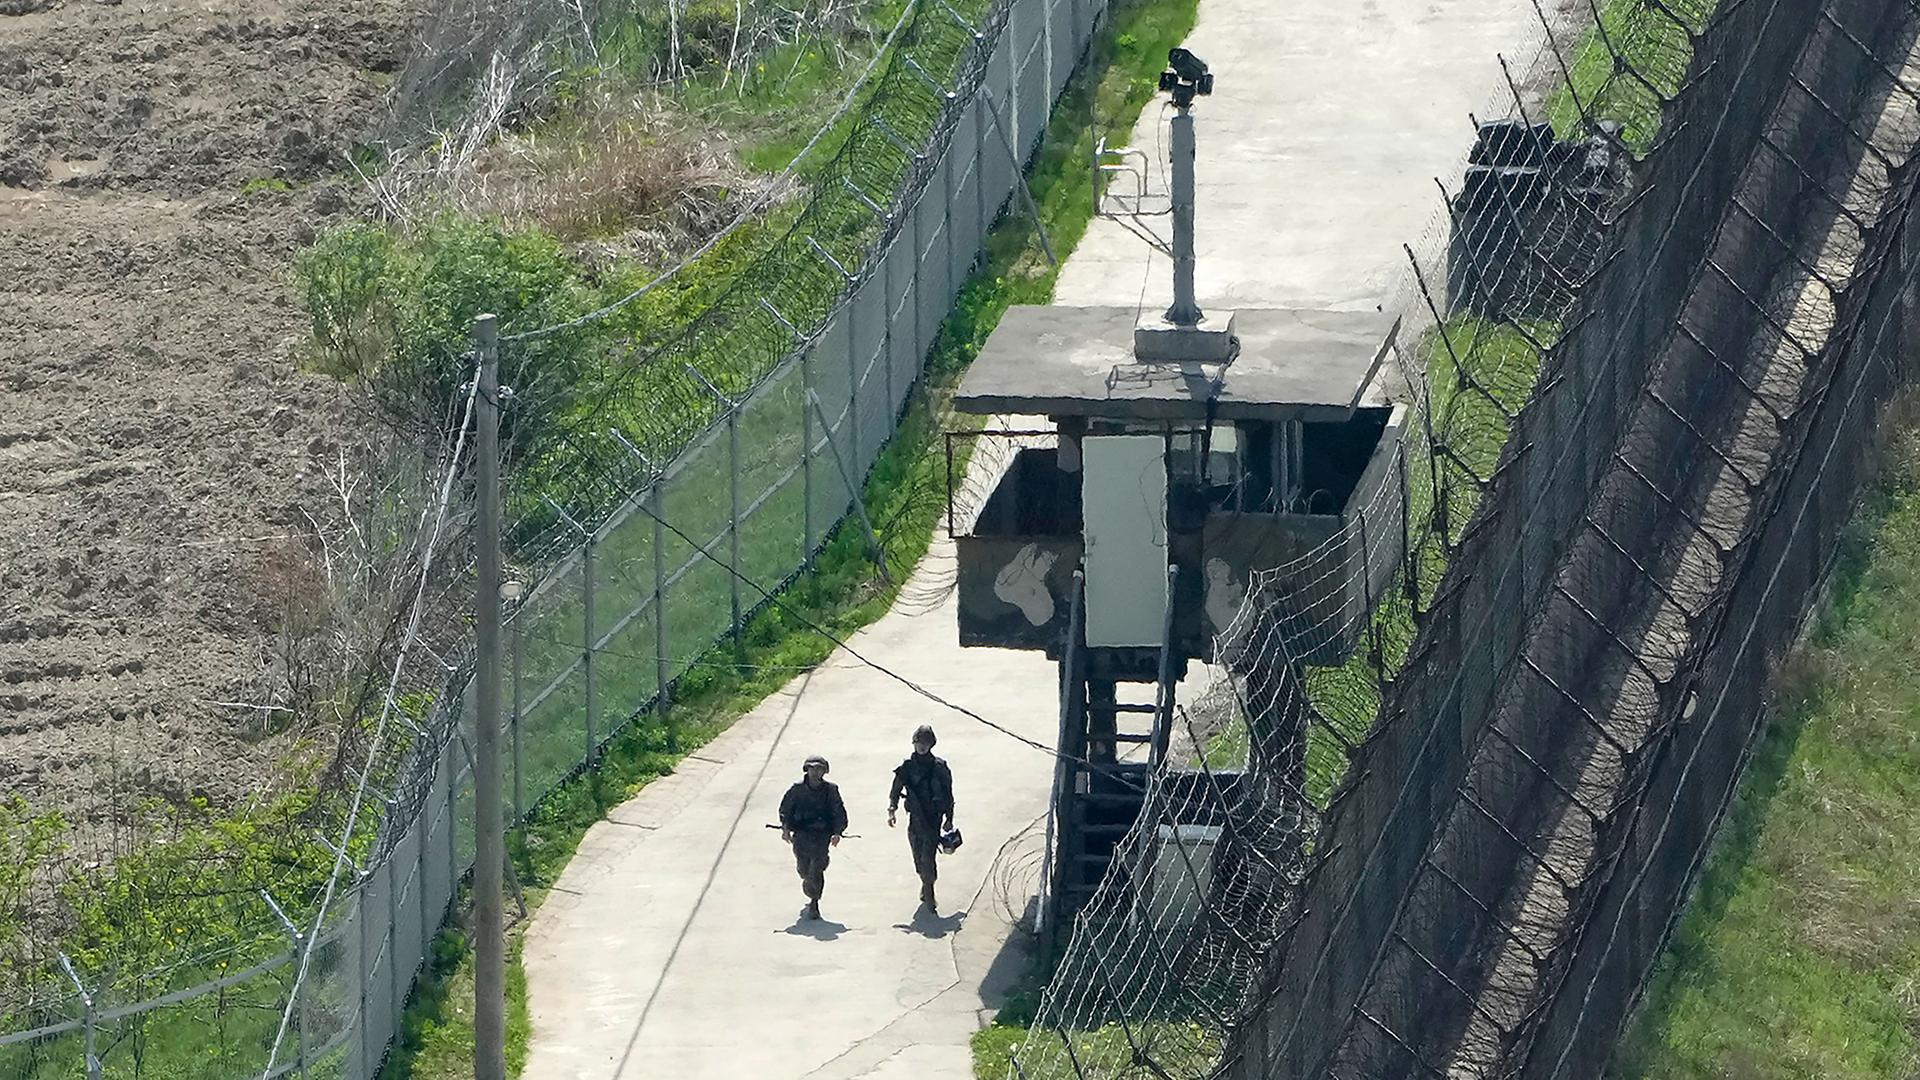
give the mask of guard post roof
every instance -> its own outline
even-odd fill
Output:
[[[1290,309],[1239,309],[1234,317],[1240,352],[1227,363],[1141,361],[1135,358],[1133,335],[1139,312],[1130,307],[1013,306],[1006,312],[965,375],[954,403],[959,412],[981,415],[1013,414],[1151,420],[1346,420],[1357,409],[1398,336],[1399,318],[1378,313]]]

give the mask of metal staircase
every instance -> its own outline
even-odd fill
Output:
[[[1041,929],[1049,936],[1069,925],[1095,894],[1112,865],[1116,849],[1133,828],[1142,808],[1150,774],[1164,762],[1169,744],[1175,687],[1187,667],[1172,645],[1171,606],[1166,644],[1158,649],[1089,648],[1084,644],[1082,577],[1076,571],[1068,637],[1062,648],[1060,717],[1053,806],[1049,824],[1048,901],[1040,906],[1052,921]],[[1151,701],[1137,700],[1142,687],[1152,687]]]

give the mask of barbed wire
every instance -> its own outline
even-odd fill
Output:
[[[464,463],[467,439],[480,389],[479,367],[476,363],[455,443],[441,479],[438,501],[431,509],[423,508],[419,538],[421,567],[406,630],[396,655],[383,697],[365,767],[361,769],[338,842],[333,843],[334,862],[306,934],[300,944],[295,976],[261,1075],[264,1079],[273,1076],[281,1048],[294,1015],[301,1003],[301,990],[345,868],[349,865],[353,836],[361,821],[361,811],[390,723],[398,707],[396,699],[408,655],[420,634],[427,591],[434,578],[435,553],[451,505],[454,482]]]
[[[917,12],[921,0],[908,0],[886,37],[833,113],[779,174],[765,184],[762,193],[729,223],[704,241],[673,266],[621,297],[573,319],[532,330],[501,335],[499,339],[503,345],[533,340],[600,321],[620,311],[685,271],[772,204],[821,142],[838,129],[855,106],[881,61],[891,55],[900,34]]]
[[[1260,985],[1300,921],[1301,897],[1326,858],[1338,853],[1322,833],[1329,816],[1347,800],[1366,746],[1379,737],[1394,705],[1388,698],[1418,646],[1416,631],[1445,602],[1439,570],[1451,564],[1484,513],[1484,493],[1498,482],[1508,433],[1533,393],[1538,363],[1559,334],[1529,330],[1528,319],[1551,318],[1570,304],[1598,246],[1599,205],[1574,202],[1559,220],[1523,209],[1517,196],[1495,185],[1478,203],[1446,195],[1456,271],[1463,263],[1481,271],[1482,280],[1464,282],[1449,272],[1445,307],[1434,300],[1416,256],[1407,328],[1418,335],[1403,352],[1413,397],[1391,541],[1363,537],[1362,573],[1324,550],[1255,578],[1249,597],[1216,648],[1227,664],[1239,708],[1204,738],[1187,718],[1198,761],[1155,777],[1143,808],[1077,923],[1034,1025],[1012,1063],[1018,1077],[1181,1077],[1212,1075],[1242,1024],[1266,1004]],[[1169,842],[1185,861],[1188,826],[1215,829],[1205,876],[1189,865],[1173,869],[1184,883],[1180,904],[1149,899],[1167,889],[1165,875],[1147,876],[1145,861],[1166,858]],[[1364,575],[1372,557],[1398,563],[1386,596],[1369,595],[1360,610],[1330,609],[1315,597]],[[1215,777],[1208,760],[1226,732],[1239,736],[1230,755],[1242,765],[1230,778]],[[1356,635],[1354,656],[1333,669],[1308,658],[1327,643]],[[1558,30],[1538,7],[1544,37],[1536,66],[1555,56],[1564,71]],[[1513,146],[1476,146],[1474,161],[1502,167]],[[1515,82],[1503,113],[1526,122],[1529,109]],[[1628,57],[1615,51],[1613,79],[1642,79]],[[1567,230],[1552,255],[1538,247],[1541,228]],[[1598,117],[1580,108],[1589,131],[1606,136]],[[1606,28],[1591,30],[1589,40],[1614,48]],[[1461,212],[1478,207],[1479,226]]]
[[[461,795],[459,770],[442,766],[458,756],[447,748],[459,739],[467,659],[462,646],[463,628],[458,619],[445,626],[424,624],[409,634],[410,617],[398,613],[379,644],[382,650],[400,644],[402,655],[393,669],[406,671],[397,695],[389,685],[374,732],[346,730],[338,758],[355,791],[384,802],[384,812],[377,815],[378,834],[363,853],[357,840],[376,820],[363,808],[342,807],[330,797],[314,808],[310,820],[322,823],[321,835],[349,841],[335,849],[323,884],[309,892],[309,881],[298,877],[298,893],[282,897],[290,911],[309,928],[299,948],[263,958],[247,971],[276,973],[260,984],[262,995],[278,999],[257,1004],[279,1014],[269,1073],[308,1064],[356,1027],[364,1031],[372,1022],[364,1013],[344,1021],[314,1003],[342,989],[330,983],[315,990],[314,980],[327,978],[339,961],[341,924],[355,920],[335,917],[351,876],[362,876],[363,883],[382,882],[390,903],[421,911],[423,924],[445,883],[436,869],[431,889],[426,881],[426,851],[431,847],[440,860],[442,844],[458,848],[448,829]],[[856,206],[870,219],[858,229],[810,236],[844,268],[864,280],[878,272],[876,261],[901,240],[901,208],[911,208],[939,175],[954,131],[979,88],[988,59],[1003,40],[1009,12],[1018,0],[969,0],[953,5],[911,4],[911,18],[896,27],[893,48],[879,51],[886,59],[879,76],[869,76],[868,92],[850,112],[842,112],[842,121],[864,125],[836,154],[825,179],[839,181],[839,209]],[[169,994],[164,1000],[147,998],[148,983],[117,975],[111,988],[92,987],[86,994],[99,1001],[108,991],[138,1000],[114,1008],[110,1015],[125,1019],[119,1037],[150,1020],[145,1011],[190,1001],[233,984],[222,981],[201,982],[196,958],[182,953],[168,970],[196,983]],[[1011,70],[1024,84],[1015,120],[1035,134],[1031,119],[1036,106],[1041,120],[1075,53],[1056,48],[1044,62],[1065,61],[1046,72],[1052,81],[1036,80],[1040,38],[1022,42]],[[815,265],[793,279],[761,281],[763,295],[793,317],[818,324],[832,314],[829,306],[791,303],[795,294],[808,291],[846,303],[851,287],[833,268],[833,289],[816,288],[824,264],[811,244],[804,250]],[[448,534],[439,541],[440,556],[415,559],[412,569],[436,576],[426,593],[415,592],[416,607],[436,611],[449,608],[471,569],[447,548],[458,548],[459,525],[449,522]],[[418,933],[393,925],[367,963],[388,968],[397,983],[426,943],[410,939]],[[1084,42],[1088,23],[1105,4],[1051,0],[1044,5],[1049,29],[1073,42]],[[826,440],[836,426],[844,437],[849,424],[886,421],[888,431],[897,416],[877,417],[873,404],[857,399],[827,426]],[[923,244],[936,240],[944,246],[934,257],[950,260],[977,240],[973,235],[948,237],[942,228],[922,237],[916,227],[913,236]],[[264,928],[251,939],[258,946],[274,940],[275,923],[255,899],[239,921]],[[977,173],[993,144],[987,142],[953,166],[954,177],[971,177],[975,190],[986,190]],[[101,1012],[88,1019],[4,1039],[9,1046],[81,1030],[108,1013]],[[280,1065],[294,1055],[283,1044],[321,1022],[337,1025],[331,1038],[300,1042],[299,1062]],[[792,362],[808,339],[783,334],[778,338],[780,351],[762,373]],[[363,927],[387,916],[375,910],[380,897],[356,891],[355,915]],[[757,369],[749,365],[719,381],[738,402],[746,396],[744,374]],[[537,565],[559,547],[543,548],[544,540],[522,546],[516,554]],[[454,395],[446,395],[440,431],[454,432]],[[815,210],[816,224],[847,223],[828,209]],[[56,1007],[73,1008],[79,999],[69,993],[47,997]],[[892,236],[875,233],[875,214],[891,218]],[[299,967],[290,984],[277,974],[296,959]],[[737,294],[750,297],[759,285],[751,282],[734,286]],[[625,485],[610,497],[624,501],[636,488]],[[710,324],[725,327],[724,312],[707,316]],[[890,318],[900,318],[902,302],[889,302]],[[581,513],[610,505],[586,499]],[[661,477],[650,469],[637,474],[651,484]],[[444,854],[449,866],[458,865],[458,849]],[[882,376],[870,368],[860,379],[877,382]],[[955,229],[985,229],[987,221],[981,220]],[[900,376],[909,382],[918,372],[918,356],[912,369]],[[244,1055],[253,1067],[259,1062],[251,1045]],[[815,456],[826,454],[824,441],[808,450]],[[719,427],[712,416],[689,423]],[[866,255],[849,257],[864,239]],[[698,442],[691,434],[678,445],[683,449]],[[939,324],[936,316],[925,329],[930,337]],[[906,321],[917,324],[921,315],[908,311]],[[679,662],[681,671],[706,661]],[[250,894],[236,894],[235,911]],[[714,349],[726,353],[725,341],[715,340]],[[788,233],[789,244],[803,243],[796,234]],[[397,899],[403,889],[411,890],[411,899]],[[401,1003],[397,997],[387,1003],[397,1012]],[[941,276],[955,276],[957,268],[947,267]],[[863,452],[852,459],[857,466],[868,456]],[[422,861],[417,870],[408,870],[416,856]],[[534,788],[536,796],[548,789],[544,782]],[[406,866],[395,866],[399,855],[406,855]],[[245,955],[258,958],[260,952],[249,947]],[[359,972],[363,980],[370,978],[370,968]],[[654,459],[666,464],[674,454]],[[369,997],[368,1009],[381,1007]],[[1037,83],[1044,94],[1030,93]],[[1017,172],[1019,162],[1005,162]],[[360,760],[358,769],[344,764]]]

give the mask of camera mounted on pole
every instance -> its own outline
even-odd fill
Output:
[[[1213,90],[1213,78],[1205,62],[1184,48],[1175,47],[1169,50],[1169,67],[1159,75],[1158,90],[1171,93],[1174,107],[1184,110],[1191,107],[1196,96],[1210,96]]]

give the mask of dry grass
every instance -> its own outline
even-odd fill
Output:
[[[593,243],[653,265],[724,227],[749,205],[768,195],[791,198],[799,188],[789,180],[750,175],[726,143],[685,126],[665,104],[643,95],[618,99],[606,95],[562,124],[545,129],[505,135],[477,159],[470,173],[454,186],[450,198],[461,211],[542,230],[568,243]]]

